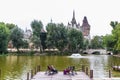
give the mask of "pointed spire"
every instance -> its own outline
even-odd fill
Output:
[[[53,22],[52,17],[50,21],[52,23]]]
[[[71,22],[73,27],[75,25],[76,25],[75,13],[74,9],[73,11],[73,17]]]
[[[73,17],[75,20],[75,11],[73,9]]]

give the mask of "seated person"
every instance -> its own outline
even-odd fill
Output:
[[[54,67],[53,65],[51,65],[47,66],[48,75],[49,74],[54,74],[58,72]],[[46,71],[46,73],[47,73],[47,72]]]
[[[72,75],[77,74],[75,70],[75,66],[70,66],[70,68]]]
[[[55,72],[55,73],[59,72],[53,67],[55,66],[51,65],[51,71]]]
[[[70,74],[70,70],[71,72],[70,67],[67,68],[63,71],[65,75],[68,74]]]
[[[75,71],[75,66],[71,66],[69,67],[64,70],[64,74],[70,74],[74,75],[74,73],[77,74]]]

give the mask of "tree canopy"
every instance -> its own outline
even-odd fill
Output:
[[[16,48],[17,48],[17,49],[19,53],[19,48],[22,47],[23,43],[23,37],[24,31],[18,27],[15,27],[12,32],[11,34],[11,38],[13,46]]]
[[[83,48],[83,36],[81,32],[77,30],[72,28],[73,29],[67,29],[66,26],[65,26],[61,23],[62,24],[48,23],[46,27],[47,29],[47,38],[46,43],[48,48],[55,48],[60,49],[58,50],[62,52],[68,50],[66,51],[73,52],[77,52],[81,49]]]
[[[113,22],[115,21],[111,21],[110,24],[113,29],[115,29],[115,28],[118,23],[117,21]]]
[[[43,26],[42,22],[37,20],[33,20],[31,23],[31,27],[33,32],[32,42],[33,40],[34,45],[36,48],[40,48],[40,52],[42,52],[42,48],[41,50],[42,46],[41,48],[42,45],[41,44],[40,33],[41,35],[41,30],[43,27]]]
[[[9,30],[4,23],[0,23],[0,53],[6,53],[7,49],[8,42],[9,38],[10,31]]]
[[[115,42],[114,49],[118,51],[116,52],[120,52],[120,23],[117,25],[116,25],[115,29],[112,31],[114,39],[115,39]]]
[[[91,48],[94,49],[104,48],[103,43],[103,37],[101,36],[94,36],[94,37],[91,41]]]
[[[104,38],[103,39],[106,46],[107,50],[112,51],[113,51],[114,54],[120,53],[120,22],[119,24],[116,20],[115,22],[111,21],[110,24],[113,28],[112,33],[113,34],[104,36]]]
[[[82,32],[75,29],[70,29],[68,32],[68,38],[69,42],[68,40],[69,44],[69,50],[72,52],[77,52],[81,49],[83,48],[83,37]]]

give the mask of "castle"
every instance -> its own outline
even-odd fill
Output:
[[[71,22],[69,23],[68,21],[68,25],[67,28],[70,29],[68,28],[73,28],[78,30],[81,31],[85,39],[86,39],[90,40],[90,25],[89,24],[86,16],[84,17],[82,25],[80,27],[80,23],[77,23],[75,17],[75,11],[73,11],[73,17]]]

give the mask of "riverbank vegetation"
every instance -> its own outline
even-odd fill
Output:
[[[31,22],[32,34],[30,38],[29,43],[28,41],[24,39],[24,31],[17,26],[18,25],[13,24],[5,23],[0,23],[1,24],[0,27],[7,29],[5,30],[7,31],[8,29],[8,32],[5,33],[9,35],[3,35],[4,34],[1,28],[1,32],[0,35],[2,35],[4,36],[1,36],[1,44],[3,43],[7,45],[5,46],[6,45],[1,45],[1,48],[3,48],[4,50],[1,49],[1,52],[0,51],[1,55],[2,53],[6,53],[7,51],[8,48],[6,47],[9,47],[9,43],[10,41],[12,45],[13,46],[8,49],[10,49],[14,48],[18,50],[17,51],[13,51],[13,52],[17,52],[19,54],[24,53],[24,49],[29,49],[28,53],[29,52],[36,52],[32,50],[35,49],[40,49],[40,53],[48,52],[48,53],[51,51],[45,51],[45,49],[49,49],[47,50],[53,49],[57,49],[56,53],[57,51],[58,53],[75,52],[79,52],[79,50],[83,48],[83,36],[81,32],[76,30],[77,29],[67,29],[65,25],[62,23],[57,23],[59,24],[53,23],[48,23],[46,27],[47,31],[47,32],[43,29],[43,25],[41,21],[35,20]],[[5,36],[6,38],[7,42],[2,42],[2,41],[6,41],[4,39]],[[19,50],[22,49],[23,49],[23,51]],[[32,45],[28,45],[30,44],[32,43]],[[3,24],[5,25],[3,26],[2,24]],[[6,51],[4,51],[5,49]],[[62,53],[61,55],[63,55]]]
[[[42,21],[38,20],[33,20],[30,25],[31,25],[32,33],[28,41],[24,37],[24,30],[23,30],[16,25],[12,23],[7,23],[1,22],[0,25],[0,54],[6,54],[7,52],[11,52],[7,49],[13,49],[13,48],[17,49],[17,54],[19,54],[19,55],[23,53],[23,54],[27,52],[24,52],[24,49],[29,49],[28,53],[32,55],[37,53],[44,54],[49,53],[49,54],[53,53],[56,55],[66,55],[72,53],[77,53],[81,52],[86,49],[92,48],[93,49],[100,49],[98,48],[106,49],[109,51],[113,52],[114,54],[118,54],[120,51],[120,23],[111,21],[110,25],[113,27],[112,34],[111,34],[104,36],[97,36],[97,35],[92,38],[94,39],[88,40],[83,37],[83,36],[82,32],[77,30],[73,28],[68,29],[63,23],[55,23],[51,22],[46,25],[46,31],[44,28]],[[34,49],[39,49],[39,51],[37,52],[34,51]],[[53,49],[53,51],[49,51],[52,49]],[[22,50],[23,48],[23,52]]]
[[[110,24],[113,29],[111,33],[111,34],[104,36],[104,39],[103,37],[105,45],[107,49],[108,50],[114,53],[115,54],[119,54],[120,52],[120,22],[119,24],[116,20],[115,22],[113,21],[112,20]]]

